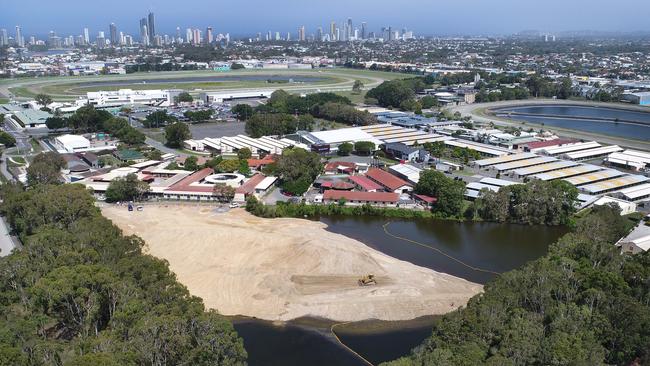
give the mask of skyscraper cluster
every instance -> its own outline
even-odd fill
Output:
[[[149,12],[148,16],[140,19],[139,27],[141,44],[148,46],[152,44],[156,41],[156,35],[155,16],[153,12]]]
[[[356,41],[372,39],[380,39],[386,41],[414,39],[413,32],[402,28],[402,31],[395,30],[391,27],[383,27],[381,33],[376,34],[369,30],[367,22],[361,22],[359,26],[355,27],[351,17],[345,21],[340,23],[340,28],[336,21],[330,22],[329,29],[324,30],[323,27],[317,27],[315,34],[307,35],[305,30],[305,26],[299,26],[297,33],[297,40],[301,42],[306,41],[326,42],[349,41]],[[256,41],[291,41],[291,34],[288,32],[286,38],[282,38],[279,32],[275,32],[275,35],[269,30],[263,38],[260,32],[255,38]]]

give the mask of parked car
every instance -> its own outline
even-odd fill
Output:
[[[240,204],[235,202],[231,202],[229,205],[229,208],[239,208],[240,206]]]

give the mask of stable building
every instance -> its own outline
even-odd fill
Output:
[[[399,193],[405,193],[413,191],[413,186],[409,183],[390,173],[384,170],[377,168],[370,168],[366,174],[366,177],[383,187],[386,191],[390,192]]]

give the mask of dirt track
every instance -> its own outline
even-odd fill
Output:
[[[245,315],[271,320],[288,320],[304,316],[313,316],[342,321],[352,321],[375,318],[385,320],[404,320],[426,315],[446,313],[466,303],[469,298],[482,290],[481,286],[453,276],[440,273],[387,256],[357,241],[338,234],[327,232],[324,224],[300,219],[260,219],[238,209],[225,214],[217,214],[207,207],[166,206],[146,206],[144,211],[128,212],[125,207],[112,206],[102,209],[103,213],[128,234],[135,234],[146,240],[148,253],[167,260],[180,281],[186,285],[192,294],[203,298],[207,306],[213,308],[226,315]],[[377,275],[378,286],[359,287],[357,283],[358,278],[369,273]]]

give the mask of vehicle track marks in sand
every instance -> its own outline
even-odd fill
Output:
[[[209,208],[198,206],[147,205],[143,211],[129,212],[126,207],[116,206],[103,207],[102,212],[126,233],[140,235],[145,241],[148,253],[168,261],[171,269],[192,294],[203,298],[207,307],[213,308],[226,315],[245,315],[271,320],[288,320],[306,316],[321,317],[339,321],[352,321],[376,318],[384,320],[405,320],[427,315],[447,313],[465,304],[470,297],[482,291],[482,286],[447,274],[441,273],[390,257],[356,240],[325,230],[326,225],[320,222],[298,219],[264,219],[253,216],[241,208],[217,215]],[[356,280],[368,274],[375,274],[378,285],[359,286]]]

